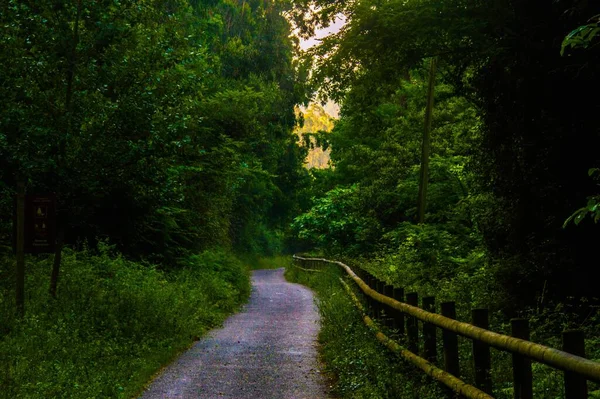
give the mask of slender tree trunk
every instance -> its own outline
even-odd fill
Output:
[[[25,184],[19,176],[17,187],[17,209],[16,220],[17,224],[16,233],[16,255],[17,259],[16,266],[16,301],[17,313],[19,317],[23,317],[25,312],[24,302],[25,283],[25,272],[24,249],[24,243],[25,239],[24,235],[25,201]]]
[[[64,243],[64,227],[59,226],[58,229],[56,246],[50,283],[50,294],[54,299],[57,295],[57,289],[59,273],[62,257],[62,250]]]
[[[431,146],[430,140],[431,132],[434,97],[435,75],[436,72],[437,58],[432,58],[430,65],[428,95],[425,117],[424,136],[423,136],[419,191],[418,206],[418,223],[424,223],[429,173],[429,162]]]
[[[66,149],[67,141],[72,134],[73,112],[73,86],[76,67],[76,63],[77,47],[79,43],[79,28],[82,12],[82,0],[78,0],[76,17],[73,30],[72,45],[71,50],[68,56],[67,81],[65,104],[66,119],[67,123],[65,137],[61,138],[59,145],[58,165],[59,173],[64,165],[64,160],[66,156]],[[65,210],[60,207],[57,210],[58,234],[53,265],[50,282],[50,295],[56,299],[59,274],[61,264],[67,216]],[[62,199],[60,193],[60,188],[61,182],[59,182],[59,195],[57,196],[58,202]]]

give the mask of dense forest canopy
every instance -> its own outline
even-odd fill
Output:
[[[290,24],[283,14],[291,5],[285,2],[245,1],[241,2],[135,1],[5,1],[1,5],[2,41],[0,94],[5,105],[0,114],[0,146],[3,242],[9,241],[13,191],[19,178],[27,182],[29,192],[57,192],[59,207],[59,225],[68,244],[105,237],[129,254],[173,263],[187,252],[218,245],[256,251],[277,251],[277,240],[265,237],[284,229],[297,206],[294,192],[306,182],[306,173],[302,168],[304,154],[292,132],[296,122],[293,106],[307,102],[301,71],[292,59],[295,45],[290,36]]]
[[[313,245],[342,254],[380,259],[380,267],[402,274],[411,269],[402,284],[419,282],[433,290],[465,272],[473,277],[483,267],[482,282],[493,281],[500,304],[514,309],[542,300],[597,296],[595,284],[588,276],[592,273],[599,230],[590,219],[563,227],[564,221],[590,197],[589,205],[579,211],[578,222],[587,213],[596,211],[597,184],[587,173],[599,164],[600,129],[595,117],[600,103],[589,98],[590,91],[599,81],[598,21],[600,6],[594,2],[560,1],[546,3],[497,1],[352,1],[319,0],[303,2],[302,20],[325,25],[342,13],[348,24],[305,55],[305,61],[314,67],[313,82],[321,91],[342,103],[341,118],[330,137],[334,169],[318,187],[329,184],[329,191],[315,198],[314,206],[294,223],[300,237]],[[433,122],[430,188],[425,225],[415,224],[427,80],[428,59],[438,59]]]
[[[308,202],[302,191],[311,181],[304,164],[307,151],[294,132],[297,122],[295,107],[309,103],[306,69],[293,57],[299,42],[291,35],[293,26],[285,16],[293,6],[292,2],[264,0],[74,0],[0,0],[0,97],[3,105],[0,111],[0,398],[45,398],[136,397],[155,372],[209,329],[218,325],[247,299],[250,291],[249,271],[258,255],[281,254],[290,222]],[[57,204],[57,252],[29,255],[16,261],[12,250],[16,191],[21,181],[29,194],[55,193]]]
[[[430,289],[469,265],[471,274],[483,264],[486,278],[498,283],[498,292],[516,304],[533,304],[541,297],[593,296],[595,287],[589,278],[599,229],[584,215],[598,216],[598,188],[594,176],[599,160],[598,102],[587,99],[598,80],[598,4],[564,0],[548,3],[464,0],[458,1],[304,0],[300,1],[218,0],[207,2],[179,0],[71,2],[3,0],[0,21],[3,25],[0,90],[5,105],[0,112],[0,235],[5,248],[11,246],[13,195],[18,181],[25,181],[29,192],[55,192],[58,199],[58,268],[62,244],[82,247],[106,239],[129,257],[175,266],[192,253],[220,246],[240,252],[271,253],[314,246],[343,254],[390,260],[392,271],[414,268],[416,273],[429,276]],[[416,222],[428,64],[433,57],[437,60],[429,191],[424,225]],[[294,110],[317,96],[341,102],[341,114],[331,134],[332,121],[315,104],[304,121]],[[342,15],[346,23],[340,31],[303,53],[297,36],[307,38]],[[303,166],[308,150],[316,145],[331,150],[331,169],[307,171]],[[295,128],[313,140],[300,140]],[[577,210],[572,223],[562,224]]]
[[[514,301],[532,304],[544,290],[557,296],[592,295],[595,288],[588,278],[598,230],[590,221],[563,226],[564,221],[580,207],[576,221],[595,210],[597,186],[587,171],[600,165],[596,149],[600,138],[595,117],[599,103],[586,99],[598,77],[597,6],[588,2],[561,1],[539,7],[531,2],[431,1],[215,1],[209,2],[167,1],[37,2],[5,0],[2,6],[2,96],[6,105],[0,113],[1,235],[6,247],[11,240],[12,200],[17,181],[26,181],[28,192],[55,192],[58,197],[59,247],[107,238],[130,256],[172,265],[194,252],[221,245],[241,251],[272,253],[295,247],[292,231],[308,244],[350,254],[386,256],[408,246],[414,235],[437,248],[418,268],[455,269],[463,260],[484,258],[492,277]],[[437,58],[429,199],[425,226],[415,224],[428,60]],[[318,93],[342,103],[341,117],[331,135],[318,134],[331,128],[329,119],[321,126],[303,125],[294,108],[306,104]],[[340,31],[302,53],[293,31],[306,38],[341,15],[347,22]],[[302,168],[309,146],[331,146],[332,170],[310,172]],[[318,140],[301,142],[292,130],[298,130]]]

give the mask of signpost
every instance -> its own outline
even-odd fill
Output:
[[[55,198],[54,194],[40,195],[25,195],[25,182],[19,182],[17,188],[16,209],[14,222],[15,226],[14,230],[15,234],[15,249],[17,262],[16,267],[16,303],[18,315],[24,315],[25,268],[24,253],[31,253],[37,254],[42,253],[54,252],[56,240],[56,215]]]
[[[54,253],[56,245],[56,202],[54,194],[31,194],[25,195],[25,189],[23,184],[22,192],[18,191],[15,210],[14,225],[14,250],[18,255],[19,249],[19,222],[22,218],[23,228],[23,252],[35,254],[44,253]],[[20,183],[18,190],[21,190]]]
[[[25,252],[30,253],[51,253],[55,251],[56,233],[56,222],[55,197],[52,193],[45,195],[26,195],[25,215]]]

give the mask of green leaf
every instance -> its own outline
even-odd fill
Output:
[[[600,26],[596,23],[581,26],[575,29],[568,34],[563,40],[560,53],[562,57],[565,51],[568,47],[575,48],[580,47],[587,48],[591,42],[600,32]]]

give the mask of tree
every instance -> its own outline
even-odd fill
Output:
[[[298,107],[295,112],[302,121],[302,127],[298,126],[295,131],[308,149],[308,156],[306,162],[307,168],[318,168],[322,169],[328,167],[329,155],[327,137],[328,133],[334,128],[334,119],[319,105],[315,103],[311,103],[303,113]]]
[[[10,193],[18,173],[28,180],[30,191],[57,191],[65,234],[65,243],[71,246],[86,240],[93,246],[97,238],[108,237],[128,256],[147,259],[167,265],[176,265],[191,252],[215,246],[250,248],[256,231],[262,231],[259,240],[286,225],[298,204],[294,193],[308,179],[302,167],[303,154],[292,131],[295,124],[294,105],[306,99],[301,74],[292,59],[293,45],[289,24],[282,14],[289,6],[288,2],[240,1],[191,2],[179,0],[77,2],[67,5],[50,2],[3,0],[0,21],[5,28],[0,65],[7,72],[1,78],[0,94],[7,105],[0,112],[0,189]],[[2,216],[5,239],[10,231],[11,202],[3,202]]]
[[[438,1],[339,2],[322,0],[310,3],[319,6],[311,17],[325,23],[338,12],[344,13],[348,21],[345,27],[306,56],[315,67],[314,80],[329,95],[343,102],[342,119],[331,136],[332,159],[341,183],[349,184],[374,176],[389,176],[370,199],[376,208],[383,193],[398,185],[386,171],[403,162],[405,171],[414,163],[414,128],[393,122],[393,115],[405,107],[403,97],[393,97],[399,88],[408,86],[407,71],[415,71],[427,57],[439,58],[440,80],[451,87],[452,95],[476,105],[473,120],[462,128],[472,146],[461,153],[473,156],[470,166],[471,176],[476,176],[478,199],[487,203],[472,221],[481,231],[491,258],[500,265],[497,278],[515,299],[515,306],[534,303],[545,284],[557,299],[572,295],[593,295],[593,286],[585,277],[596,235],[585,226],[577,230],[562,230],[562,222],[574,209],[579,198],[592,196],[596,191],[593,182],[585,180],[585,171],[599,162],[596,149],[600,138],[597,123],[590,116],[598,113],[598,103],[586,101],[590,82],[598,81],[598,52],[572,51],[570,57],[560,57],[560,48],[566,33],[583,20],[598,13],[597,6],[585,2],[574,5],[567,2],[542,5],[529,1],[522,2]],[[594,21],[572,35],[564,47],[592,43],[597,33]],[[400,141],[390,140],[392,132],[405,137]],[[447,146],[451,153],[464,146]],[[385,146],[395,149],[382,157]],[[398,173],[395,181],[402,181],[406,175]],[[449,145],[451,135],[440,142]]]

